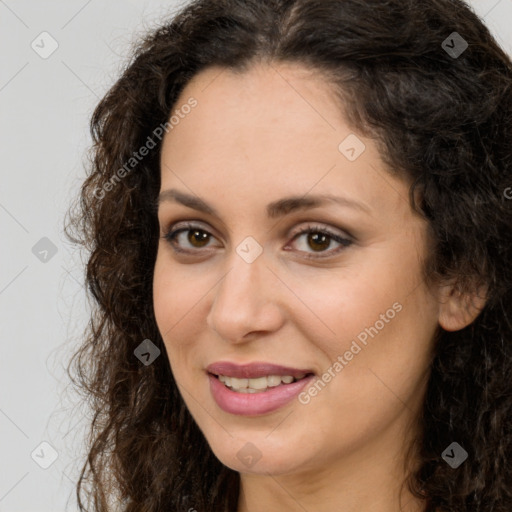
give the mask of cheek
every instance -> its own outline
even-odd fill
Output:
[[[331,327],[337,332],[336,339],[324,340],[317,338],[318,345],[328,357],[320,379],[326,384],[317,383],[316,389],[312,386],[302,397],[305,411],[320,425],[332,425],[328,429],[333,440],[333,445],[342,446],[350,439],[351,450],[359,443],[363,444],[376,435],[402,415],[407,415],[417,409],[424,395],[430,352],[436,324],[427,307],[422,308],[423,298],[413,294],[394,308],[387,297],[374,303],[349,301],[339,303],[339,308],[331,308],[330,313],[335,322]],[[336,310],[344,308],[343,313],[335,316]],[[381,312],[386,320],[380,319]]]
[[[194,287],[182,286],[176,269],[163,259],[157,258],[154,274],[153,287],[153,305],[157,326],[162,337],[172,366],[175,366],[174,362],[185,356],[183,349],[186,345],[184,336],[180,336],[189,314],[193,311],[194,299],[192,291]]]
[[[388,279],[389,282],[378,283],[379,276],[378,272],[369,273],[367,268],[367,276],[360,273],[344,272],[332,273],[324,279],[316,279],[307,285],[295,286],[293,291],[302,300],[293,299],[294,309],[294,318],[302,323],[307,322],[304,326],[308,331],[307,338],[319,340],[319,345],[324,347],[332,354],[339,354],[341,350],[367,328],[378,322],[378,327],[381,327],[382,321],[380,315],[393,319],[397,314],[393,306],[405,293]]]
[[[157,257],[154,270],[153,285],[153,304],[156,321],[160,332],[165,341],[165,333],[171,328],[173,321],[173,316],[175,309],[176,290],[172,286],[172,279],[169,270],[162,260],[159,253]]]
[[[191,368],[197,365],[197,357],[199,344],[205,327],[207,312],[208,291],[212,288],[213,284],[202,274],[191,272],[186,272],[176,264],[164,258],[157,258],[154,271],[153,290],[153,304],[156,322],[167,351],[173,373],[177,376],[183,373],[183,368]]]
[[[181,327],[180,323],[187,321],[189,315],[198,304],[202,295],[204,295],[204,290],[198,286],[198,282],[191,276],[179,268],[179,265],[173,263],[163,250],[162,255],[158,254],[154,270],[153,287],[153,302],[155,314],[159,329],[164,337],[171,335],[170,330]]]
[[[330,380],[333,394],[329,396],[337,413],[343,416],[348,407],[351,412],[351,421],[363,422],[371,409],[375,425],[386,416],[390,417],[403,408],[404,404],[421,396],[420,387],[429,368],[436,328],[436,307],[423,288],[419,288],[409,295],[396,293],[390,300],[388,295],[382,295],[378,300],[374,295],[372,302],[352,300],[343,304],[344,310],[333,327],[339,334],[336,341],[324,342],[324,351],[329,357],[329,366],[323,370],[332,372],[337,376]],[[392,302],[393,297],[400,299]]]
[[[309,310],[302,323],[306,337],[324,353],[324,370],[343,376],[334,380],[333,389],[351,389],[351,394],[362,407],[379,391],[392,395],[388,388],[392,388],[399,395],[403,392],[408,395],[414,392],[414,388],[427,368],[437,325],[437,305],[421,282],[420,267],[414,257],[405,260],[405,254],[401,262],[377,258],[379,264],[369,265],[357,272],[348,271],[325,281],[322,286],[316,286],[308,289],[304,286],[301,291],[305,303],[312,306],[315,316]],[[340,355],[344,359],[335,371],[333,367]],[[403,268],[409,268],[405,274]]]

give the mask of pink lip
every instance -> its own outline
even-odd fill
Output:
[[[316,376],[311,375],[300,380],[289,384],[283,384],[265,391],[251,394],[247,393],[241,393],[231,390],[222,383],[218,378],[209,373],[210,388],[213,398],[219,407],[226,412],[233,414],[247,416],[254,416],[269,413],[284,406],[295,398]]]
[[[218,362],[207,367],[211,393],[218,406],[226,412],[237,415],[254,416],[269,413],[282,407],[293,400],[315,377],[311,370],[305,369],[297,369],[265,363],[253,363],[245,365],[238,365],[227,362]],[[289,375],[297,377],[306,374],[311,374],[298,381],[287,384],[282,384],[264,391],[255,393],[242,393],[231,390],[218,379],[215,375],[222,375],[240,378],[254,378],[271,375]]]
[[[240,365],[226,361],[221,361],[209,365],[206,369],[211,374],[240,378],[256,378],[264,376],[277,375],[283,376],[287,375],[295,377],[300,377],[301,375],[313,373],[312,369],[301,369],[293,368],[262,362],[255,362],[243,365]]]

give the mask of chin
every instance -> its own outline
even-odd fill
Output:
[[[278,475],[293,472],[299,468],[303,468],[311,454],[306,454],[302,448],[304,444],[299,442],[297,446],[284,438],[280,439],[273,433],[275,439],[270,439],[268,432],[256,435],[252,432],[247,432],[247,435],[236,435],[232,438],[226,435],[226,443],[219,442],[219,438],[215,435],[213,441],[207,438],[210,447],[220,462],[231,469],[240,473],[263,474],[269,474]]]

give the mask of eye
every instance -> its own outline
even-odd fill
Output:
[[[292,240],[293,241],[307,235],[304,239],[306,246],[313,249],[312,253],[307,251],[298,251],[305,252],[305,257],[310,259],[329,257],[337,254],[354,242],[350,239],[342,236],[320,226],[308,225],[307,227],[294,234]],[[207,247],[210,239],[213,235],[206,230],[197,225],[186,223],[177,229],[170,229],[162,238],[166,240],[177,253],[186,253],[190,254],[200,252],[196,249]],[[332,240],[342,246],[327,252],[327,255],[315,256],[314,253],[323,253],[331,246]],[[183,243],[188,245],[183,249]],[[286,245],[285,249],[290,246]]]
[[[304,239],[306,246],[314,249],[313,253],[318,252],[324,253],[326,248],[330,247],[332,240],[341,246],[334,250],[328,251],[326,255],[316,256],[306,251],[306,258],[320,258],[329,257],[339,253],[345,248],[349,246],[354,242],[351,239],[344,237],[339,234],[333,233],[329,229],[320,227],[321,226],[308,225],[307,227],[302,229],[294,235],[292,241],[296,240],[304,235],[309,235]]]
[[[191,245],[192,249],[205,247],[205,242],[207,242],[212,235],[209,232],[197,225],[186,223],[181,226],[181,228],[172,230],[171,228],[162,238],[169,242],[175,251],[181,253],[190,253],[195,251],[189,249]],[[183,242],[185,240],[190,244],[186,249],[182,249],[181,244],[177,244],[176,240]],[[182,234],[188,235],[183,238]]]

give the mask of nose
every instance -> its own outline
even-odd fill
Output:
[[[219,335],[222,339],[231,343],[243,343],[253,339],[255,333],[261,334],[278,330],[283,322],[283,312],[280,307],[277,295],[282,286],[279,280],[267,266],[262,254],[250,264],[244,260],[234,251],[233,256],[228,272],[222,279],[215,290],[215,295],[207,319],[207,325]]]

